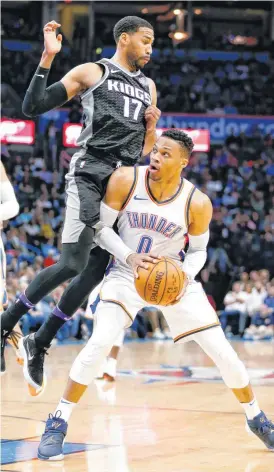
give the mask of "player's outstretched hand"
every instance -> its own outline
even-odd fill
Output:
[[[55,21],[51,21],[45,25],[43,29],[44,37],[44,53],[48,55],[49,56],[53,56],[60,52],[62,45],[62,35],[60,34],[59,33],[56,37],[56,31],[61,25]]]
[[[159,120],[161,115],[161,111],[155,106],[153,105],[151,105],[146,109],[145,114],[145,118],[147,125],[146,124],[146,129],[147,131],[154,130],[158,121]]]
[[[158,255],[153,253],[135,253],[130,255],[129,255],[127,259],[127,264],[131,267],[133,272],[136,279],[139,277],[138,272],[138,268],[143,268],[147,270],[149,269],[149,263],[157,264],[156,263],[162,258]]]

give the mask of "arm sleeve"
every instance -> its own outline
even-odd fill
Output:
[[[60,106],[67,102],[68,98],[66,89],[62,82],[57,82],[47,88],[46,88],[48,76],[50,70],[39,66],[32,79],[23,101],[22,110],[25,115],[29,117],[34,117],[42,114],[50,110]]]
[[[206,250],[209,239],[209,231],[207,231],[201,235],[197,236],[189,235],[189,248],[185,257],[183,264],[183,270],[187,275],[190,280],[194,280],[196,275],[198,274],[203,267],[206,261],[207,257],[207,252]]]
[[[95,225],[96,231],[94,241],[98,245],[112,254],[120,261],[125,264],[127,259],[130,254],[135,253],[131,249],[127,247],[119,236],[115,232],[112,227],[114,224],[119,214],[119,211],[113,209],[107,205],[103,202],[101,202],[100,211],[100,222]]]
[[[129,255],[134,253],[122,240],[114,231],[112,228],[106,226],[96,231],[96,232],[94,241],[101,247],[106,250],[122,263],[127,264],[127,259]]]
[[[19,205],[16,198],[13,187],[12,187],[11,183],[7,180],[0,182],[1,188],[1,193],[0,216],[0,221],[4,221],[9,219],[12,218],[18,214],[19,210]]]

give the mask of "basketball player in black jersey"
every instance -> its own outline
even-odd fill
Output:
[[[60,301],[48,319],[36,334],[32,334],[20,340],[21,355],[24,359],[24,375],[34,396],[43,390],[44,377],[43,366],[45,353],[58,330],[72,315],[103,277],[110,255],[98,247],[93,249],[94,226],[99,220],[100,202],[104,194],[108,180],[116,167],[134,165],[141,156],[147,154],[151,151],[156,139],[155,127],[161,113],[156,107],[156,90],[154,82],[144,76],[141,70],[150,59],[154,37],[153,27],[146,21],[137,17],[125,17],[114,26],[114,36],[117,46],[116,52],[112,59],[103,59],[96,63],[88,63],[77,66],[64,76],[59,82],[47,87],[47,80],[54,57],[61,50],[62,40],[61,34],[56,35],[56,31],[61,25],[52,20],[44,28],[44,50],[41,60],[24,98],[23,107],[24,114],[30,117],[37,116],[62,105],[76,95],[80,93],[84,114],[83,118],[84,124],[78,143],[81,148],[72,158],[67,179],[67,191],[66,213],[62,237],[62,253],[58,263],[41,271],[35,279],[1,317],[1,354],[3,357],[6,339],[24,313],[60,284],[74,277],[65,291]]]

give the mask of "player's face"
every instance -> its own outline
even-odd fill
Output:
[[[157,141],[150,155],[149,176],[151,180],[155,181],[164,181],[169,182],[176,178],[180,178],[183,169],[188,163],[188,154],[187,150],[183,150],[179,143],[172,139],[165,137],[160,137]]]
[[[128,41],[127,48],[127,55],[129,63],[137,70],[144,67],[149,61],[152,53],[152,46],[154,39],[154,35],[153,30],[145,27],[141,27],[137,32],[127,36]]]

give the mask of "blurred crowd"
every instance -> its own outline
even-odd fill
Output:
[[[156,82],[158,93],[158,105],[161,110],[169,112],[231,114],[235,113],[253,115],[272,115],[274,108],[274,90],[272,62],[267,63],[261,62],[250,54],[234,62],[210,60],[205,61],[197,60],[185,54],[192,47],[202,49],[206,47],[218,50],[224,49],[227,42],[220,37],[212,39],[212,43],[208,44],[209,35],[203,34],[201,28],[194,31],[193,39],[176,48],[172,48],[172,43],[167,34],[156,37],[155,54],[150,63],[146,66],[145,73]],[[32,22],[26,17],[19,18],[14,15],[5,15],[5,20],[2,27],[2,39],[17,39],[35,41],[35,45],[31,50],[24,48],[20,51],[6,49],[2,43],[2,83],[10,86],[22,100],[32,76],[39,62],[42,49],[43,36],[41,28],[37,26],[37,22]],[[63,47],[60,53],[56,56],[49,78],[49,84],[59,80],[69,70],[88,58],[82,58],[82,41],[86,36],[86,30],[77,20],[74,25],[73,40],[70,45],[63,34]],[[107,25],[99,19],[96,23],[96,30],[93,54],[88,60],[95,60],[95,50],[102,49],[106,45],[113,45],[112,25]],[[11,94],[2,94],[2,114],[11,117],[18,117],[18,105]]]
[[[211,198],[214,210],[206,269],[201,272],[200,277],[213,304],[218,310],[222,310],[224,298],[233,281],[240,279],[241,273],[265,269],[274,277],[274,143],[270,136],[262,136],[258,130],[254,129],[253,137],[247,139],[245,135],[228,137],[224,146],[212,147],[209,153],[193,153],[188,167],[185,172],[185,177],[189,179]],[[3,159],[19,200],[21,209],[20,214],[8,223],[3,236],[7,254],[8,274],[8,292],[12,300],[29,283],[38,271],[56,262],[60,253],[60,239],[64,216],[65,194],[64,178],[58,170],[49,170],[53,166],[47,166],[43,158],[34,158],[24,159],[20,156],[9,157],[8,148]],[[55,293],[43,300],[37,308],[40,317],[50,312],[54,298],[60,296],[60,288]],[[152,332],[156,337],[167,330],[160,318],[157,323],[155,317],[150,323],[153,327]],[[72,330],[78,333],[83,322],[83,311],[76,314]],[[30,329],[31,324],[25,319],[25,329]],[[274,290],[265,285],[265,290]],[[89,327],[83,331],[91,332]],[[253,293],[257,287],[252,286]]]
[[[259,271],[243,272],[239,281],[234,282],[231,289],[226,295],[224,299],[224,309],[220,313],[220,319],[222,327],[228,338],[238,334],[246,340],[266,340],[274,338],[274,278],[270,279],[270,275],[268,270],[263,269]]]
[[[272,115],[274,108],[274,84],[271,78],[273,72],[269,64],[259,62],[254,59],[248,61],[240,60],[236,62],[198,61],[194,59],[180,57],[177,50],[169,50],[170,54],[166,54],[162,51],[160,55],[152,59],[146,68],[145,74],[156,82],[158,97],[158,106],[162,111],[192,113],[229,114],[266,115]],[[39,62],[41,50],[34,51],[26,51],[16,52],[2,49],[2,82],[10,85],[22,100],[29,83]],[[61,52],[55,59],[49,78],[49,84],[57,81],[75,65],[79,64],[79,58]],[[18,107],[12,104],[12,99],[3,97],[3,114],[10,117],[18,116]]]
[[[240,59],[236,62],[201,61],[181,56],[180,50],[169,50],[168,54],[163,50],[160,55],[151,61],[146,68],[146,74],[155,81],[158,92],[158,106],[163,111],[173,112],[223,114],[272,115],[274,108],[274,87],[270,65],[256,61],[255,59],[247,60]]]

